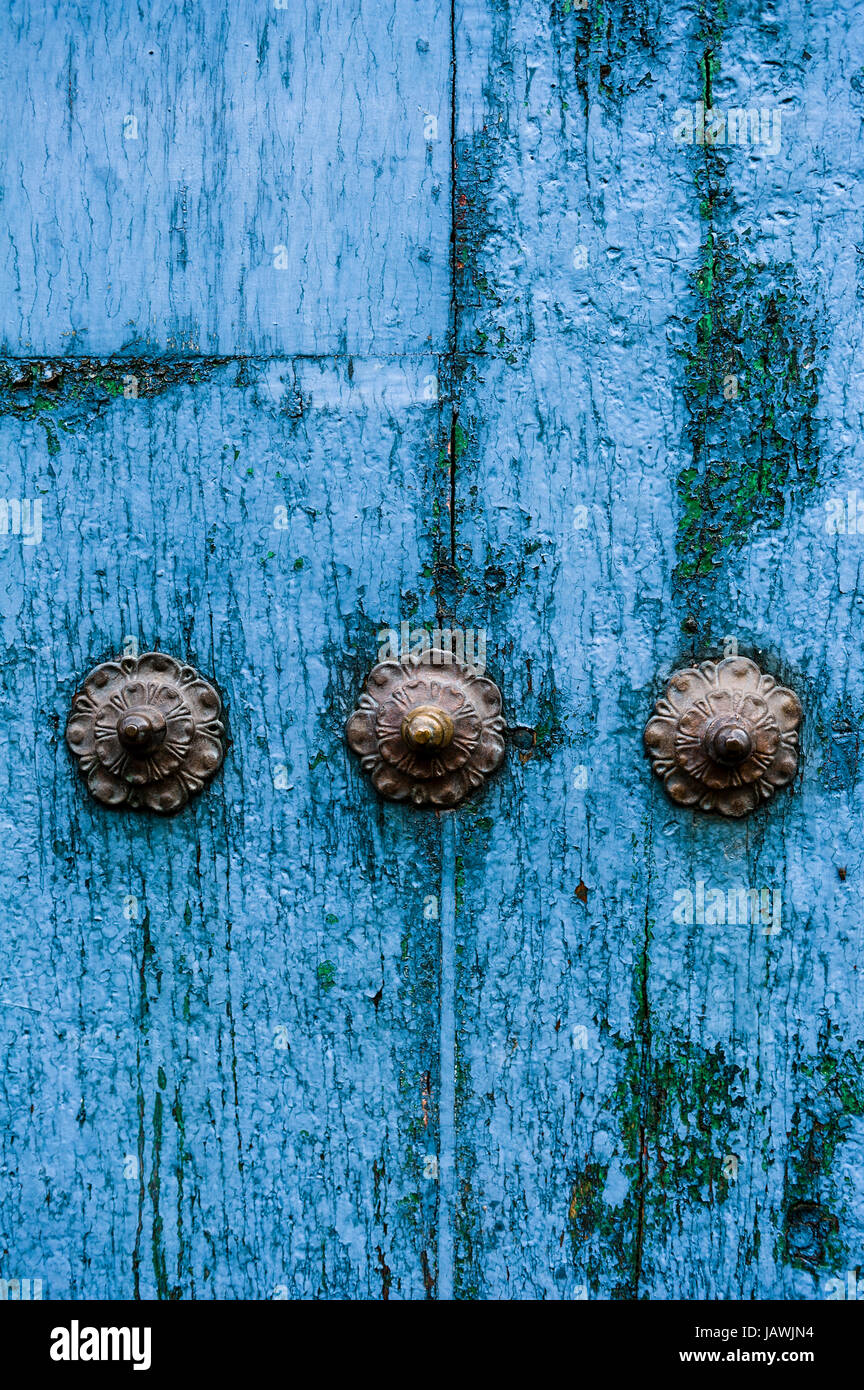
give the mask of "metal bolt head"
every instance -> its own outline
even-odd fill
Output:
[[[164,715],[157,709],[139,706],[127,711],[117,722],[117,733],[119,741],[126,751],[139,756],[145,756],[165,741],[167,730],[167,722]]]
[[[735,767],[744,762],[751,754],[753,745],[750,733],[745,724],[733,717],[721,717],[709,723],[703,736],[703,745],[708,756],[725,767]]]
[[[454,732],[453,721],[447,711],[438,706],[426,704],[415,707],[403,719],[401,728],[402,736],[408,746],[417,751],[430,750],[448,747],[452,743]]]

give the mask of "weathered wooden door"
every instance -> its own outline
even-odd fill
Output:
[[[864,701],[859,503],[862,56],[851,3],[795,10],[566,0],[370,0],[226,6],[13,4],[0,48],[6,103],[2,278],[2,921],[0,925],[0,1289],[47,1298],[821,1298],[847,1288],[864,1240],[860,731]],[[448,813],[379,801],[344,745],[344,725],[383,638],[402,624],[482,630],[509,724],[507,765],[479,797]],[[96,662],[157,647],[193,663],[222,690],[230,743],[222,775],[175,818],[102,808],[77,778],[62,737],[71,695]],[[805,709],[797,782],[747,819],[729,821],[668,802],[642,751],[642,728],[673,669],[738,650],[795,689]],[[768,917],[718,910],[727,902],[770,901]]]

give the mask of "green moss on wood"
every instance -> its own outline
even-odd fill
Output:
[[[753,535],[782,525],[791,496],[811,490],[817,480],[819,459],[813,413],[818,401],[819,343],[816,316],[801,282],[792,265],[762,266],[749,259],[736,241],[708,230],[703,247],[702,262],[693,280],[700,307],[694,323],[692,342],[685,349],[684,394],[689,416],[688,432],[691,460],[677,477],[681,507],[678,526],[676,579],[696,582],[712,575],[728,550],[740,546]]]
[[[615,1038],[624,1055],[623,1069],[610,1107],[622,1137],[621,1172],[629,1187],[622,1201],[609,1206],[603,1196],[609,1175],[609,1165],[589,1160],[575,1175],[570,1186],[568,1225],[577,1273],[596,1289],[605,1287],[610,1268],[618,1273],[610,1291],[612,1297],[633,1298],[639,1294],[645,1230],[651,1230],[651,1249],[656,1250],[675,1232],[681,1208],[720,1203],[728,1197],[731,1169],[725,1160],[734,1152],[734,1139],[745,1105],[746,1071],[727,1060],[721,1045],[705,1050],[672,1030],[647,1055],[641,1045]]]
[[[798,1065],[796,1080],[802,1093],[794,1109],[788,1138],[784,1192],[785,1226],[775,1248],[775,1255],[796,1267],[809,1270],[842,1268],[850,1254],[843,1236],[842,1225],[834,1209],[840,1205],[836,1173],[839,1148],[848,1137],[854,1121],[864,1116],[864,1039],[847,1046],[826,1019],[818,1053]]]

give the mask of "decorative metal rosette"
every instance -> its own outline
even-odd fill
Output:
[[[794,778],[798,760],[798,729],[802,716],[802,706],[793,691],[777,684],[773,677],[762,673],[754,662],[744,657],[729,657],[717,663],[709,662],[675,672],[644,731],[644,741],[655,771],[674,801],[733,817],[744,816]]]
[[[152,651],[137,658],[124,658],[96,666],[74,696],[65,737],[91,792],[100,802],[117,807],[145,808],[165,814],[177,811],[215,775],[223,761],[221,702],[217,691],[195,669],[161,653]]]
[[[500,766],[505,754],[501,694],[494,682],[458,661],[450,652],[435,649],[378,664],[367,678],[366,687],[346,727],[347,740],[378,792],[387,799],[437,807],[455,807]]]

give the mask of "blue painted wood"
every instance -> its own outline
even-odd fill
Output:
[[[226,354],[363,352],[383,356],[439,345],[447,324],[449,245],[449,7],[436,0],[368,0],[347,10],[337,3],[178,6],[167,0],[127,11],[103,0],[83,8],[61,0],[37,7],[13,0],[4,8],[0,63],[6,118],[0,341],[14,354],[166,351]]]
[[[508,719],[537,733],[481,807],[461,818],[458,1020],[459,1210],[456,1287],[461,1297],[833,1298],[860,1261],[864,1230],[864,1032],[861,1021],[861,794],[858,752],[863,691],[859,535],[827,533],[831,506],[861,479],[861,317],[854,303],[860,103],[854,6],[710,11],[592,6],[525,4],[511,10],[481,2],[460,7],[458,124],[460,339],[467,353],[461,396],[457,563],[469,581],[460,612],[495,633],[489,666],[505,680]],[[722,654],[732,640],[800,692],[806,711],[802,769],[793,791],[743,824],[718,823],[669,804],[641,756],[641,730],[664,677],[680,664]],[[779,150],[675,144],[672,114],[705,98],[705,53],[714,108],[780,108],[783,134]],[[770,889],[769,935],[761,921],[682,921],[685,889]]]
[[[2,78],[16,110],[3,182],[0,547],[2,915],[0,948],[0,1279],[42,1280],[43,1297],[420,1298],[828,1298],[859,1264],[864,1232],[864,1040],[860,1020],[862,640],[856,488],[861,474],[858,280],[861,82],[854,3],[762,9],[459,0],[364,4],[349,15],[330,5],[233,9],[8,7]],[[378,802],[343,747],[342,727],[386,627],[438,619],[487,632],[489,672],[501,682],[511,731],[508,767],[478,801],[440,819]],[[222,776],[170,823],[109,814],[87,799],[61,743],[68,700],[84,672],[128,643],[162,646],[192,660],[224,690],[231,743]],[[738,825],[696,817],[666,802],[641,753],[641,730],[666,674],[736,644],[800,692],[806,713],[800,779],[767,810]],[[700,887],[768,890],[768,922],[687,919]],[[757,146],[729,142],[728,112],[764,110]],[[705,106],[724,116],[720,144],[683,140]]]
[[[42,545],[4,544],[2,718],[8,752],[2,763],[2,1123],[0,1129],[2,1277],[42,1279],[43,1297],[424,1297],[435,1270],[435,1183],[422,1173],[436,1147],[430,1076],[435,1063],[435,945],[424,899],[438,893],[436,826],[377,803],[344,753],[342,731],[378,628],[399,611],[405,591],[428,602],[421,514],[427,436],[436,411],[420,394],[429,369],[367,363],[351,377],[344,363],[264,364],[238,377],[235,363],[143,399],[116,397],[98,418],[60,399],[59,449],[49,458],[40,422],[7,415],[2,423],[6,490],[44,499]],[[71,770],[62,735],[69,699],[83,672],[131,640],[143,650],[157,644],[194,661],[223,688],[231,744],[222,777],[186,814],[169,822],[104,813]]]

